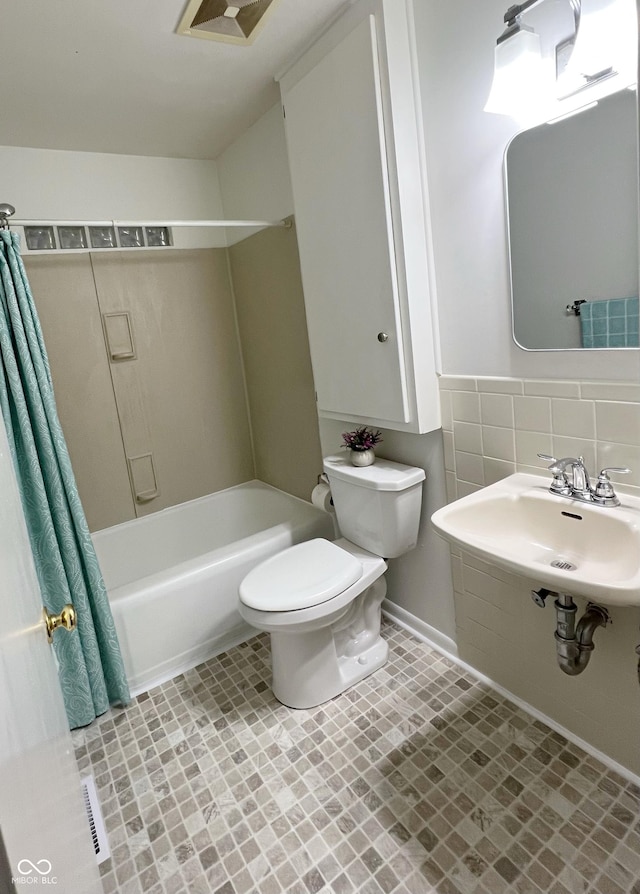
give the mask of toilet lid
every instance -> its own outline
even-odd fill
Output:
[[[342,592],[357,581],[363,574],[362,565],[354,556],[329,541],[322,539],[314,539],[291,547],[271,557],[250,571],[239,586],[240,599],[246,606],[263,611],[291,611],[321,604]]]

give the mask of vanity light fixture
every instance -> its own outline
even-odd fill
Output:
[[[517,118],[522,122],[541,121],[562,110],[558,103],[610,79],[612,84],[605,84],[592,95],[597,99],[637,82],[638,25],[635,0],[568,0],[575,22],[574,35],[556,46],[556,76],[552,76],[552,59],[541,55],[539,36],[533,29],[522,23],[521,16],[543,0],[526,0],[520,4],[511,6],[504,15],[505,30],[498,39],[495,51],[495,68],[492,89],[484,110]]]
[[[616,78],[616,84],[610,92],[634,84],[637,79],[637,16],[635,0],[581,0],[579,20],[574,46],[565,69],[558,82],[560,95],[565,97],[609,78]]]
[[[493,84],[484,111],[498,114],[515,115],[525,109],[532,111],[547,99],[545,86],[548,80],[544,69],[540,45],[540,38],[533,28],[521,22],[521,15],[543,0],[527,0],[519,5],[511,6],[504,15],[505,30],[498,38],[495,50],[495,63]]]

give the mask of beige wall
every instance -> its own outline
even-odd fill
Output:
[[[180,251],[70,255],[26,258],[26,264],[43,326],[60,416],[90,529],[96,530],[237,484],[255,476],[242,368],[226,249]],[[136,359],[110,361],[105,345],[101,314],[129,310],[135,339]],[[130,459],[151,453],[153,457],[159,494],[149,500],[135,501],[131,492],[152,491],[154,486],[143,461],[134,462],[129,483]]]
[[[456,637],[459,657],[635,773],[640,773],[640,691],[637,680],[635,647],[639,639],[640,608],[609,608],[613,624],[595,633],[595,649],[588,667],[579,677],[568,677],[557,667],[554,638],[555,612],[549,602],[543,611],[530,599],[530,589],[540,584],[504,572],[454,548],[452,556],[456,615]],[[614,383],[527,380],[507,378],[442,377],[442,390],[446,474],[449,499],[463,496],[518,470],[546,475],[546,464],[535,456],[538,451],[558,456],[583,455],[591,473],[607,465],[629,466],[635,471],[615,485],[618,491],[640,494],[640,386]],[[576,600],[581,615],[586,600]]]
[[[132,253],[106,253],[93,255],[93,265],[101,313],[131,310],[138,359],[110,364],[128,457],[153,452],[160,494],[150,502],[136,505],[138,516],[220,490],[255,477],[240,353],[225,249],[196,250]],[[146,490],[144,475],[137,487]]]
[[[107,355],[105,350],[100,312],[96,298],[90,254],[66,255],[25,257],[25,265],[41,322],[50,362],[58,412],[69,450],[72,465],[89,524],[93,531],[135,518],[135,508],[131,492]]]
[[[243,354],[252,429],[257,478],[304,499],[308,499],[322,469],[322,461],[295,229],[268,229],[229,249],[232,275]]]
[[[264,230],[229,249],[89,253],[80,255],[26,256],[26,264],[42,323],[51,364],[58,407],[89,526],[94,531],[255,478],[308,500],[322,465],[295,229]],[[135,360],[112,360],[105,344],[102,315],[129,311],[135,343]],[[139,500],[135,494],[153,494],[157,482],[159,495]],[[147,454],[152,454],[156,480],[152,476]],[[237,303],[229,277],[232,270]]]

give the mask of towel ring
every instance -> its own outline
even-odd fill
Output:
[[[586,303],[586,299],[579,299],[570,304],[569,303],[566,307],[567,314],[573,312],[576,316],[580,316],[581,312],[581,305]]]

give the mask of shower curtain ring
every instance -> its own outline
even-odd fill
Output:
[[[8,218],[15,214],[15,207],[7,203],[2,203],[0,206],[0,229],[10,229]]]

